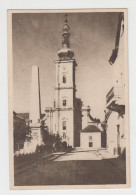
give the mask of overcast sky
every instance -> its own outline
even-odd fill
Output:
[[[46,107],[52,106],[52,102],[55,96],[55,65],[53,61],[58,59],[57,53],[61,46],[62,39],[61,34],[65,18],[63,13],[49,13],[21,14],[13,14],[12,26],[13,36],[13,75],[14,97],[14,112],[29,112],[30,98],[31,74],[32,66],[35,65],[39,66],[40,72],[40,79],[41,99],[42,113]],[[74,51],[74,57],[78,65],[76,68],[76,77],[77,97],[82,99],[84,105],[90,105],[93,117],[104,119],[104,112],[106,101],[106,95],[112,86],[112,67],[108,61],[114,47],[116,35],[118,18],[118,13],[68,13],[68,23],[70,27],[71,38],[70,36],[71,49]]]

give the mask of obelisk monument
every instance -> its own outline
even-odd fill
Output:
[[[41,145],[42,143],[42,139],[41,128],[40,118],[41,120],[41,108],[40,91],[40,83],[39,70],[38,66],[32,66],[32,72],[31,89],[30,106],[30,114],[29,119],[30,119],[31,137],[31,145],[30,143],[31,152],[35,152],[37,145]]]
[[[31,92],[30,107],[30,117],[29,117],[31,121],[32,124],[38,123],[40,119],[41,113],[41,107],[40,92],[40,85],[39,74],[39,70],[38,66],[32,66],[32,73],[31,88]]]

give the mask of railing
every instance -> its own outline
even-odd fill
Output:
[[[114,88],[113,86],[106,96],[106,103],[107,103],[113,98],[115,94],[114,92]]]
[[[118,104],[124,104],[124,88],[122,87],[117,87],[119,86],[115,87],[112,87],[110,91],[108,93],[106,97],[106,101],[107,105],[113,98],[113,101],[118,101]]]
[[[72,86],[70,86],[68,87],[69,86],[64,87],[66,86],[62,86],[60,87],[61,86],[55,87],[55,90],[68,89],[76,89],[76,85]]]

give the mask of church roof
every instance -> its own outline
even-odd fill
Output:
[[[70,39],[69,41],[70,33],[69,34],[70,27],[68,25],[67,15],[65,15],[66,19],[65,18],[65,23],[63,28],[62,37],[62,47],[58,52],[59,60],[68,60],[72,59],[73,55],[74,57],[74,53],[70,48]]]
[[[101,131],[97,126],[93,125],[88,125],[88,126],[84,128],[81,132],[83,133],[90,132],[101,132]]]

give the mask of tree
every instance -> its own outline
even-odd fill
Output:
[[[41,122],[41,126],[40,126],[42,137],[44,144],[45,144],[49,135],[49,133],[47,129],[47,127],[45,123],[45,120],[42,120]]]
[[[50,153],[50,152],[55,151],[59,151],[62,144],[61,143],[61,139],[59,135],[57,133],[57,135],[49,133],[48,129],[45,123],[45,120],[42,120],[41,123],[41,131],[44,144],[44,147],[46,151]]]
[[[14,136],[13,134],[14,138],[14,151],[18,151],[23,148],[24,144],[24,143],[26,140],[30,140],[31,138],[31,131],[29,126],[27,126],[25,120],[17,115],[14,111],[13,114],[13,132]]]
[[[61,138],[58,133],[55,137],[55,150],[59,151],[62,145],[62,144]]]

